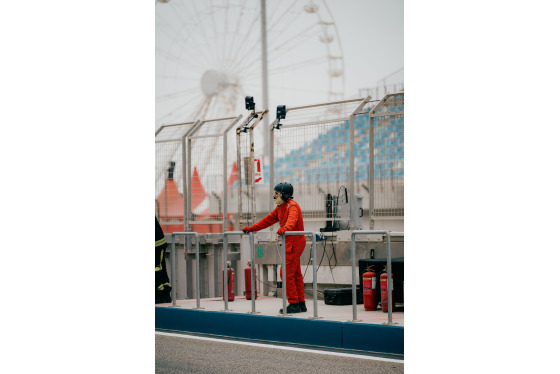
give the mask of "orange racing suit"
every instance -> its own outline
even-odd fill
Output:
[[[285,239],[286,247],[286,284],[287,300],[291,303],[305,302],[304,286],[303,277],[301,272],[300,257],[306,245],[305,235],[287,235]],[[297,203],[292,199],[288,199],[276,208],[264,218],[250,227],[252,231],[258,231],[266,228],[280,221],[280,227],[286,229],[286,231],[304,231],[304,224],[301,209]]]

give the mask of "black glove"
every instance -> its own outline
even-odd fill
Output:
[[[245,233],[247,233],[252,231],[254,230],[250,229],[252,228],[247,226],[245,227],[241,230]]]

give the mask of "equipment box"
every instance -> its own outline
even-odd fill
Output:
[[[325,289],[323,292],[325,304],[330,305],[352,305],[352,289],[350,286],[349,288],[333,289]],[[363,295],[362,288],[361,290],[357,284],[356,286],[356,290],[357,304],[363,304]]]

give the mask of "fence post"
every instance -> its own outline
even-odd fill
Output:
[[[185,250],[187,246],[187,241],[190,235],[195,235],[196,257],[195,265],[196,285],[197,305],[195,309],[205,309],[200,307],[200,294],[199,271],[199,263],[200,259],[199,256],[200,246],[199,237],[198,233],[194,232],[173,232],[172,235],[171,262],[171,279],[172,289],[171,293],[172,301],[172,307],[181,307],[176,304],[176,277],[175,273],[176,263],[176,258],[175,235],[185,235]]]
[[[231,231],[222,233],[223,239],[223,263],[224,267],[223,282],[224,310],[221,311],[233,311],[228,308],[228,290],[227,285],[228,287],[227,276],[227,262],[228,242],[227,237],[230,235],[246,235],[241,231]],[[233,267],[232,270],[233,272]],[[239,279],[239,274],[238,277]]]
[[[286,235],[282,235],[281,237],[282,255],[282,276],[283,298],[283,304],[282,315],[285,316],[287,315],[287,311],[286,298],[287,298],[286,291],[286,260],[285,239]]]
[[[390,231],[380,230],[356,230],[351,233],[352,276],[352,292],[353,314],[353,320],[348,322],[360,322],[357,318],[357,310],[356,306],[357,302],[356,293],[355,268],[355,235],[364,234],[381,234],[386,236],[387,244],[387,266],[388,278],[387,282],[388,302],[388,320],[387,324],[392,325],[392,299],[393,281],[391,275],[391,241],[390,236],[398,233],[391,233]]]
[[[254,278],[255,280],[254,258],[254,236],[253,232],[249,232],[250,255],[251,267],[251,277],[250,281],[251,287],[251,298],[252,310],[249,314],[254,314],[258,313],[255,309],[255,299],[256,287],[253,281]]]
[[[223,237],[223,290],[224,306],[224,310],[221,311],[232,311],[228,309],[228,302],[229,292],[227,279],[228,277],[227,258],[228,246],[228,242],[227,238],[228,234],[227,232],[224,232]]]
[[[175,233],[172,233],[172,237],[171,258],[171,289],[172,307],[178,307],[176,304],[176,286],[175,271],[176,261],[175,256],[176,258],[175,243]]]

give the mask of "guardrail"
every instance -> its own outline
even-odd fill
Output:
[[[199,238],[199,234],[195,232],[173,232],[171,240],[172,244],[171,251],[171,282],[172,286],[171,293],[172,303],[172,307],[178,307],[176,304],[176,292],[175,261],[176,257],[175,248],[175,237],[179,235],[185,235],[185,250],[187,246],[187,240],[189,236],[195,236],[196,258],[196,266],[195,264],[196,272],[196,298],[197,296],[196,308],[192,309],[205,309],[200,307],[200,294],[199,257],[200,245]]]
[[[392,319],[392,296],[393,284],[391,266],[391,235],[397,235],[401,236],[405,234],[383,230],[356,230],[351,233],[351,251],[352,273],[352,292],[353,318],[350,322],[362,322],[357,319],[357,309],[356,282],[355,269],[356,265],[355,236],[365,234],[381,234],[386,235],[387,247],[387,275],[388,273],[387,282],[388,304],[388,324],[393,324]]]
[[[380,234],[386,236],[387,246],[387,264],[388,324],[393,324],[392,319],[392,297],[393,283],[391,265],[391,235],[401,236],[405,233],[382,230],[356,230],[351,233],[352,290],[352,318],[349,322],[362,322],[357,317],[356,271],[356,235]],[[311,231],[288,231],[281,236],[282,250],[282,277],[283,299],[283,312],[279,316],[290,316],[287,312],[286,273],[286,262],[285,241],[287,235],[300,235],[311,236],[312,244],[313,280],[313,316],[309,319],[319,319],[317,303],[317,277],[316,254],[316,240],[315,233]],[[254,260],[254,236],[253,232],[245,233],[241,231],[232,231],[223,233],[223,283],[224,311],[229,311],[227,294],[228,290],[227,275],[227,265],[228,243],[227,237],[231,235],[249,235],[250,244],[251,274],[251,296],[252,310],[250,314],[256,314],[255,295],[256,290],[252,283],[255,277]],[[199,254],[200,249],[199,234],[195,232],[176,232],[172,234],[171,261],[172,307],[180,307],[176,305],[175,246],[175,237],[179,235],[183,235],[187,238],[192,235],[195,236],[196,254],[196,308],[192,309],[205,309],[200,307]]]
[[[228,294],[227,271],[227,260],[228,244],[227,237],[231,235],[249,235],[250,244],[251,274],[251,289],[252,311],[249,313],[253,314],[258,313],[255,309],[255,289],[253,281],[255,277],[254,270],[254,235],[252,232],[246,233],[239,231],[232,231],[223,233],[223,260],[224,272],[223,279],[224,311],[232,311],[228,309],[228,297],[225,296]]]

